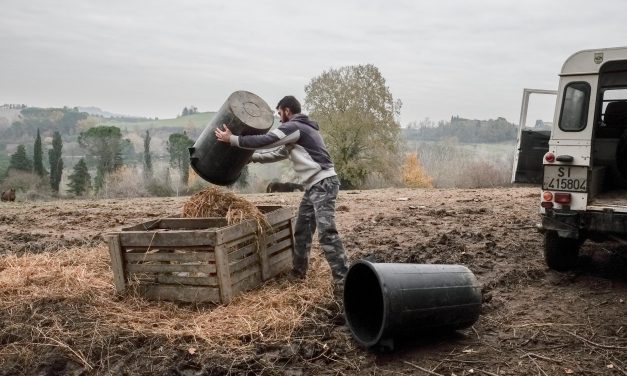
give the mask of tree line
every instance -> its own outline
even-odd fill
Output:
[[[484,120],[477,120],[465,119],[458,116],[454,116],[448,121],[440,121],[436,123],[427,118],[419,122],[415,122],[409,123],[404,131],[404,135],[406,139],[420,141],[441,141],[449,139],[456,139],[461,143],[497,143],[502,142],[515,141],[517,136],[517,129],[516,125],[501,117],[496,119]]]
[[[89,114],[85,112],[81,112],[76,108],[50,108],[50,109],[31,107],[25,107],[20,112],[20,118],[11,123],[7,128],[0,130],[0,138],[5,140],[10,139],[18,139],[32,135],[38,130],[42,132],[59,132],[62,136],[76,134],[82,125],[88,126],[87,121]]]
[[[68,187],[67,192],[77,196],[84,195],[93,189],[97,193],[104,185],[108,176],[121,169],[125,164],[122,156],[130,141],[123,138],[121,130],[114,126],[96,126],[80,133],[78,137],[78,144],[85,150],[86,156],[82,158],[74,165],[72,173],[68,177]],[[64,166],[63,157],[63,142],[60,132],[55,131],[52,140],[52,148],[48,150],[48,159],[47,170],[44,166],[42,143],[39,129],[37,129],[33,147],[33,152],[32,156],[27,153],[26,146],[22,144],[18,145],[16,151],[10,157],[9,167],[2,178],[4,180],[16,173],[24,173],[31,174],[43,180],[48,179],[50,191],[58,196]],[[180,181],[186,187],[189,180],[189,170],[190,166],[188,148],[193,145],[193,141],[184,132],[170,134],[167,147],[170,157],[169,163],[171,167],[179,171]],[[144,135],[143,169],[145,182],[149,184],[153,182],[153,173],[152,158],[150,149],[151,135],[147,129]],[[94,166],[96,172],[93,180],[87,164]]]

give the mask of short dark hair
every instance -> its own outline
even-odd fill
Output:
[[[293,114],[297,114],[301,113],[301,105],[299,101],[293,96],[284,96],[279,102],[276,108],[277,109],[282,109],[289,108],[290,110]]]

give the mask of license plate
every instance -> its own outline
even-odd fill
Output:
[[[588,168],[585,166],[574,166],[552,165],[544,165],[544,171],[543,190],[553,190],[577,192],[587,192],[587,182]]]

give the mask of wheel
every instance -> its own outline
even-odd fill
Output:
[[[545,231],[544,248],[544,254],[546,263],[549,268],[559,271],[567,271],[574,267],[577,261],[580,247],[582,242],[578,239],[563,238],[558,236],[557,231]]]

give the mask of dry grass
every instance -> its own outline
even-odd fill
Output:
[[[262,287],[238,296],[228,305],[205,304],[201,305],[148,301],[131,291],[123,296],[116,295],[106,245],[95,248],[84,247],[61,250],[55,253],[8,255],[0,258],[0,315],[6,327],[0,329],[0,343],[9,345],[0,347],[0,368],[5,361],[35,364],[42,358],[41,353],[53,349],[88,370],[110,369],[113,363],[125,363],[120,354],[133,354],[133,341],[145,337],[150,343],[148,348],[161,348],[163,340],[171,348],[196,348],[207,353],[219,353],[227,359],[245,359],[255,354],[258,346],[274,343],[290,343],[295,337],[295,332],[305,327],[321,327],[329,323],[312,322],[329,313],[329,307],[333,305],[330,272],[321,258],[314,258],[309,277],[305,283],[294,284],[280,277],[266,283]],[[251,203],[230,193],[214,188],[209,188],[191,197],[185,204],[183,211],[186,217],[226,217],[230,225],[253,218],[260,227],[270,228],[263,214]]]
[[[225,217],[229,225],[252,219],[256,221],[261,234],[271,228],[262,212],[252,203],[238,196],[231,192],[214,187],[209,187],[195,194],[183,205],[183,217]]]
[[[61,348],[66,355],[89,369],[102,366],[94,363],[89,355],[94,344],[106,345],[112,333],[135,338],[150,336],[164,337],[173,343],[182,338],[193,338],[200,348],[231,352],[233,356],[252,351],[257,342],[289,342],[297,328],[307,325],[306,320],[313,320],[312,311],[328,309],[323,306],[332,303],[329,270],[321,266],[321,259],[315,259],[309,279],[303,284],[294,284],[280,279],[266,283],[263,287],[239,296],[226,306],[204,305],[200,306],[148,301],[136,295],[121,297],[115,294],[107,249],[103,246],[95,249],[76,249],[49,254],[19,256],[11,255],[0,258],[0,310],[9,313],[6,327],[0,330],[0,338],[4,344],[10,336],[10,345],[0,347],[0,360],[19,357],[27,363],[37,358],[38,348],[51,346]],[[43,301],[50,307],[50,302],[62,302],[56,310],[40,317],[32,312],[34,306]],[[19,332],[19,341],[14,339]]]

